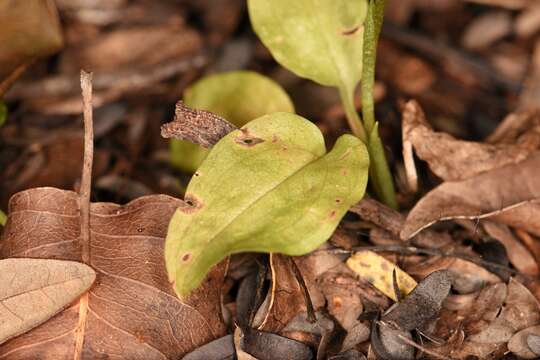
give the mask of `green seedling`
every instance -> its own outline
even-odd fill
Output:
[[[213,111],[241,128],[226,135],[210,150],[178,140],[172,142],[172,162],[186,171],[196,171],[186,190],[185,205],[177,210],[170,223],[166,241],[165,256],[168,275],[180,297],[184,297],[201,283],[210,268],[231,254],[241,252],[275,252],[291,255],[303,255],[315,249],[329,238],[348,209],[364,196],[369,172],[373,188],[379,197],[392,207],[396,207],[394,188],[375,120],[372,92],[374,81],[375,51],[382,20],[384,1],[311,0],[285,1],[247,0],[253,28],[278,62],[300,76],[338,89],[353,134],[340,137],[332,150],[327,153],[322,135],[313,123],[295,114],[292,103],[284,91],[271,80],[251,72],[235,72],[207,77],[192,86],[185,94],[184,101],[189,107]],[[354,106],[354,93],[361,79],[363,123]]]
[[[384,11],[384,0],[338,0],[334,1],[322,0],[272,0],[248,0],[249,15],[254,29],[261,40],[279,63],[299,76],[312,80],[322,85],[336,87],[339,92],[351,131],[367,145],[371,159],[371,182],[376,193],[381,200],[393,208],[397,207],[392,179],[374,117],[373,90],[376,46]],[[364,122],[362,123],[354,106],[354,94],[360,80],[362,80],[362,109]]]
[[[254,120],[224,137],[214,146],[189,183],[185,197],[186,205],[177,210],[170,223],[166,240],[165,255],[168,276],[181,298],[199,285],[210,268],[231,254],[241,252],[276,252],[291,255],[301,255],[312,251],[329,238],[348,209],[363,197],[368,177],[369,157],[365,145],[357,138],[351,135],[344,135],[339,138],[331,151],[327,153],[322,134],[314,124],[298,115],[287,113],[274,113]]]

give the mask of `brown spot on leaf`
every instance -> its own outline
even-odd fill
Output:
[[[200,209],[203,205],[202,201],[192,194],[186,194],[185,197],[184,201],[184,205],[179,208],[182,212],[189,214],[193,213]]]
[[[342,35],[349,36],[354,34],[360,29],[361,25],[358,25],[350,29],[346,29],[342,31]]]
[[[263,142],[264,142],[264,140],[253,135],[249,133],[248,129],[240,129],[241,133],[241,134],[234,139],[235,142],[239,144],[244,146],[251,147]]]
[[[181,262],[184,263],[188,262],[191,258],[192,254],[190,253],[185,253],[181,258]]]
[[[337,198],[336,197],[335,202],[338,204],[342,203],[342,199],[341,198]]]

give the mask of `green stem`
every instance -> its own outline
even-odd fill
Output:
[[[355,108],[354,103],[354,95],[352,91],[349,91],[343,86],[339,88],[340,98],[345,111],[349,126],[354,135],[367,144],[367,136],[363,125]]]
[[[361,95],[362,105],[362,115],[366,132],[370,133],[375,123],[374,108],[373,91],[375,79],[376,49],[384,15],[385,0],[369,0],[368,11],[364,26],[363,62],[361,87],[362,91]]]
[[[375,119],[373,92],[375,77],[376,49],[378,39],[382,25],[384,14],[385,0],[369,0],[368,11],[364,27],[364,40],[362,78],[361,85],[362,93],[361,97],[362,103],[362,115],[365,129],[368,135],[367,145],[370,156],[370,176],[374,190],[380,200],[392,208],[397,209],[397,204],[393,182],[393,180],[385,154],[383,145],[378,133],[378,124]]]
[[[5,225],[7,221],[7,217],[3,211],[1,209],[0,211],[0,226],[5,226]]]

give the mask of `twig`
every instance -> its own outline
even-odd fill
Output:
[[[0,83],[0,98],[2,98],[5,93],[6,93],[13,84],[26,70],[35,60],[35,58],[30,58],[32,59],[28,60],[20,65],[14,70],[1,82]]]
[[[357,251],[391,252],[398,253],[402,255],[422,255],[461,258],[460,259],[468,261],[485,268],[488,267],[494,268],[509,272],[514,275],[519,275],[530,280],[534,278],[517,270],[494,262],[483,260],[467,254],[451,252],[445,252],[438,249],[434,249],[420,248],[412,246],[390,245],[380,245],[378,246],[368,246],[356,247],[351,250],[339,249],[328,249],[316,250],[321,252],[342,253],[349,253]]]
[[[90,261],[90,200],[93,156],[93,126],[92,103],[92,73],[87,73],[81,69],[81,84],[83,105],[84,135],[84,156],[81,181],[79,196],[79,203],[81,218],[81,235],[82,261],[88,264]]]

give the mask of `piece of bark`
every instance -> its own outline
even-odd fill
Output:
[[[205,148],[210,148],[218,142],[223,137],[237,128],[236,126],[219,116],[211,112],[203,110],[192,109],[184,105],[183,101],[179,101],[176,105],[175,113],[175,117],[173,121],[162,125],[161,130],[162,137],[167,138],[173,138],[190,141]]]

